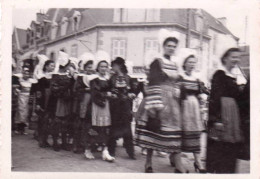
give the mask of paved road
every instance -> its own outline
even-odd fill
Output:
[[[117,155],[115,163],[109,163],[101,160],[101,153],[94,153],[97,159],[89,161],[85,159],[83,154],[75,154],[71,152],[65,151],[55,152],[49,148],[47,149],[39,148],[36,140],[34,140],[31,133],[25,136],[17,135],[12,136],[12,171],[35,171],[58,172],[111,172],[140,173],[144,171],[145,156],[141,155],[139,147],[135,147],[137,160],[133,160],[129,159],[122,145],[122,141],[119,141],[117,149]],[[153,159],[153,164],[154,172],[159,173],[172,173],[174,169],[170,166],[168,158],[162,158],[156,155]],[[193,164],[193,158],[192,154],[183,154],[183,159],[185,164],[188,168],[191,173],[195,172],[194,171]],[[238,173],[249,173],[249,161],[239,161],[238,166]]]

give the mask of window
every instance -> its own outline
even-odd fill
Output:
[[[160,9],[147,9],[146,12],[146,22],[156,22],[160,21]]]
[[[122,11],[121,13],[122,9],[114,9],[114,13],[113,20],[115,22],[121,22],[121,15]]]
[[[40,38],[41,36],[41,28],[42,27],[38,26],[36,28],[36,38]]]
[[[67,17],[63,17],[61,24],[61,36],[67,35],[66,34],[68,23],[68,18]]]
[[[213,45],[212,43],[213,47],[213,54],[215,55],[217,52],[217,48],[218,38],[217,34],[214,34],[213,37]]]
[[[144,57],[146,58],[150,53],[159,52],[160,48],[159,50],[159,44],[157,39],[149,38],[148,38],[144,40]]]
[[[125,22],[145,22],[145,9],[123,9],[122,14],[122,21]]]
[[[156,22],[160,21],[160,9],[124,9],[120,8],[122,9],[114,9],[114,18],[113,16],[114,22]]]
[[[51,38],[52,40],[56,38],[57,30],[58,25],[55,21],[52,25],[51,32]]]
[[[81,15],[79,11],[75,11],[72,17],[72,30],[74,31],[79,29],[80,19],[81,21]]]
[[[71,46],[71,56],[77,58],[78,54],[78,46],[79,45],[75,44]]]
[[[144,44],[145,48],[145,52],[150,51],[154,51],[159,52],[159,49],[158,40],[154,39],[145,39],[145,43]]]
[[[125,58],[126,56],[126,39],[114,39],[112,42],[112,59],[116,59],[114,58],[119,57]]]

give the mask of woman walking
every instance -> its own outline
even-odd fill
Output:
[[[143,148],[147,148],[147,153],[145,167],[145,172],[149,173],[153,172],[152,163],[153,150],[166,152],[172,154],[174,162],[176,166],[176,172],[182,173],[186,173],[187,171],[183,165],[181,159],[181,135],[182,133],[180,103],[180,95],[179,74],[177,64],[173,57],[176,48],[179,42],[177,34],[162,30],[160,32],[161,42],[163,50],[163,55],[160,57],[153,60],[150,66],[150,70],[148,76],[149,83],[145,92],[145,102],[144,106],[145,110],[144,116],[142,120],[138,121],[137,134],[138,135],[137,140],[138,145]]]
[[[131,127],[131,123],[133,118],[132,113],[132,101],[136,96],[134,92],[134,86],[132,79],[126,74],[128,73],[127,68],[125,64],[125,59],[118,57],[111,63],[112,69],[115,73],[110,79],[110,86],[113,97],[110,100],[110,108],[112,124],[108,144],[109,153],[113,156],[115,156],[116,142],[119,138],[123,138],[124,142],[124,146],[128,155],[131,159],[135,159],[133,140],[132,132]]]
[[[210,173],[235,173],[236,161],[239,149],[238,145],[242,140],[242,136],[240,126],[241,123],[239,113],[238,102],[238,98],[240,94],[239,88],[236,82],[236,76],[232,74],[232,70],[237,64],[240,60],[240,53],[239,49],[235,48],[229,48],[224,54],[221,59],[221,61],[223,68],[215,72],[212,79],[211,91],[209,105],[209,119],[208,126],[209,130],[207,150],[207,171]]]
[[[198,78],[195,77],[194,72],[195,67],[197,62],[197,60],[193,54],[189,54],[185,59],[182,67],[184,71],[182,75],[182,87],[183,85],[182,92],[182,128],[183,132],[182,141],[182,152],[189,152],[193,153],[195,161],[194,164],[195,170],[200,173],[206,173],[205,167],[203,165],[201,161],[200,154],[200,148],[201,150],[200,141],[201,133],[205,128],[201,116],[200,112],[199,95],[203,93],[203,89],[202,82],[200,82]]]
[[[89,129],[89,133],[90,137],[88,139],[89,145],[92,146],[95,144],[97,144],[102,147],[102,158],[103,160],[111,162],[115,160],[115,158],[110,155],[108,151],[107,143],[109,138],[109,129],[111,125],[111,118],[109,108],[108,96],[109,88],[107,72],[108,68],[108,63],[105,59],[101,59],[97,65],[96,69],[98,77],[94,79],[90,82],[91,95],[92,99],[92,111],[91,118],[92,116],[91,125],[91,129]],[[93,158],[91,154],[89,149],[85,155],[89,158]]]

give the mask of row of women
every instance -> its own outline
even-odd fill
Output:
[[[24,127],[28,118],[28,103],[30,91],[36,94],[35,109],[38,116],[38,139],[40,147],[48,147],[49,143],[47,141],[48,135],[52,135],[53,145],[53,150],[58,151],[61,149],[70,150],[68,144],[71,137],[73,138],[73,152],[79,152],[84,148],[86,159],[94,159],[94,155],[91,152],[93,148],[98,147],[102,152],[102,159],[109,161],[113,161],[115,156],[116,141],[119,137],[124,139],[124,146],[128,155],[131,159],[135,159],[132,131],[131,132],[132,110],[132,102],[138,91],[138,87],[133,79],[127,75],[128,71],[124,59],[118,57],[111,63],[113,74],[108,75],[109,63],[108,56],[105,52],[99,51],[95,71],[93,70],[94,60],[87,59],[83,60],[79,63],[62,52],[56,63],[52,60],[48,60],[43,63],[41,62],[42,58],[39,56],[40,61],[34,73],[37,77],[37,83],[32,84],[29,78],[30,69],[25,65],[23,68],[23,76],[16,80],[20,86],[18,101],[18,108],[16,117],[17,129],[20,133],[24,133]],[[59,136],[61,136],[61,146],[59,143]],[[54,72],[56,67],[58,66],[58,72]],[[78,65],[83,68],[78,70]]]
[[[183,164],[181,152],[189,152],[194,154],[194,167],[197,172],[204,173],[236,173],[236,161],[240,156],[242,146],[247,146],[247,153],[249,146],[249,79],[246,85],[240,85],[237,75],[235,75],[235,70],[240,60],[240,50],[237,48],[228,48],[221,58],[221,65],[212,77],[210,94],[203,84],[195,75],[194,71],[197,61],[196,56],[192,53],[187,53],[182,60],[176,57],[176,49],[179,43],[178,33],[161,30],[159,36],[159,40],[163,51],[162,55],[152,60],[149,70],[148,77],[149,82],[144,91],[144,99],[139,107],[137,115],[136,140],[137,144],[143,148],[147,148],[147,154],[145,166],[145,172],[149,173],[153,172],[152,161],[153,151],[162,151],[170,154],[169,157],[171,165],[174,166],[177,173],[189,173],[188,169]],[[202,93],[209,94],[209,118],[206,126],[207,136],[207,146],[206,167],[203,166],[200,155],[201,146],[200,144],[201,132],[206,129],[202,121],[199,106]]]
[[[206,130],[200,113],[200,107],[201,93],[210,94],[203,84],[194,74],[197,59],[194,53],[187,53],[181,62],[176,56],[176,49],[179,43],[179,37],[177,33],[162,29],[159,33],[159,40],[163,53],[152,58],[147,75],[147,85],[138,85],[135,80],[131,79],[127,73],[128,72],[124,59],[117,57],[111,64],[113,74],[108,74],[109,62],[109,55],[97,59],[97,65],[90,59],[77,62],[73,59],[63,56],[56,62],[48,60],[37,68],[43,71],[34,88],[36,96],[36,110],[39,117],[38,122],[39,144],[42,148],[49,146],[47,141],[48,135],[52,135],[54,151],[62,149],[68,150],[68,138],[73,136],[73,149],[75,153],[83,147],[87,159],[94,159],[92,152],[93,148],[97,147],[101,148],[103,160],[115,161],[116,140],[123,137],[125,150],[131,159],[135,159],[133,138],[131,124],[133,118],[132,111],[132,102],[138,93],[142,92],[144,97],[135,116],[136,121],[135,144],[147,150],[145,166],[145,173],[153,173],[152,162],[153,151],[169,153],[170,162],[177,173],[188,173],[187,168],[183,165],[181,152],[189,152],[194,154],[194,167],[197,172],[204,173],[234,173],[239,150],[239,145],[245,137],[249,138],[248,125],[243,136],[242,123],[248,123],[248,114],[243,121],[238,107],[247,108],[249,103],[240,103],[248,100],[249,85],[242,89],[236,82],[236,77],[232,71],[239,61],[239,49],[235,48],[228,49],[221,59],[223,68],[217,70],[213,76],[209,104],[209,121]],[[32,87],[29,77],[30,69],[25,65],[23,69],[23,77],[13,79],[13,84],[19,84],[18,103],[16,115],[16,122],[19,129],[22,133],[28,117],[27,105],[29,98],[29,92]],[[208,140],[206,168],[202,163],[200,155],[201,147],[200,142],[201,132],[208,130]],[[60,146],[58,140],[60,134],[62,141]],[[93,65],[97,67],[93,73]]]

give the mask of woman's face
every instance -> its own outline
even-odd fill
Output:
[[[120,66],[117,64],[113,64],[112,67],[112,71],[116,72],[114,73],[119,73],[120,71]]]
[[[86,74],[91,74],[93,70],[93,64],[88,64],[90,65],[85,66],[84,71],[85,69]]]
[[[105,75],[108,69],[108,64],[106,62],[102,62],[99,64],[98,71],[101,75]]]
[[[70,75],[73,76],[76,70],[72,65],[68,65],[67,70],[66,68],[67,73],[68,71]]]
[[[229,54],[225,59],[225,63],[224,65],[229,69],[233,69],[240,61],[240,52],[230,52]]]
[[[170,41],[166,42],[166,43],[163,47],[164,53],[165,55],[172,56],[174,54],[177,47],[177,43],[176,43],[172,41]]]
[[[46,72],[53,72],[55,68],[55,63],[50,63],[50,64],[46,66]]]
[[[189,71],[190,72],[194,70],[197,62],[196,58],[192,57],[188,59],[187,60],[185,64],[184,63],[185,71]]]

